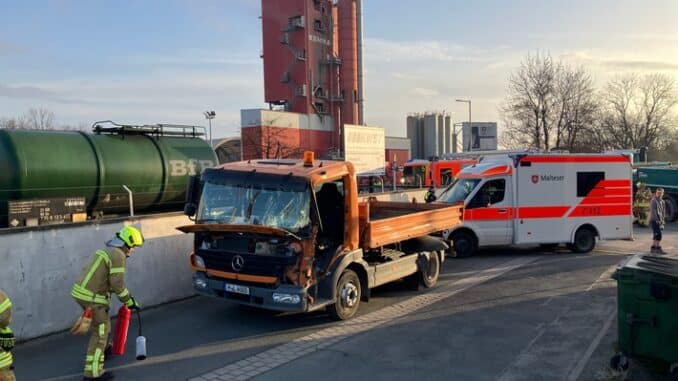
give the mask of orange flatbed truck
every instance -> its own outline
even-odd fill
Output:
[[[372,288],[408,277],[428,288],[436,284],[444,258],[445,242],[428,235],[460,222],[462,215],[462,205],[429,204],[400,202],[381,202],[371,198],[360,202],[354,166],[349,162],[314,160],[311,153],[306,153],[303,160],[255,160],[231,163],[208,169],[189,182],[185,212],[196,224],[179,227],[182,232],[194,234],[194,250],[189,259],[194,272],[193,285],[199,293],[237,303],[280,311],[304,312],[325,309],[336,319],[349,319],[355,315],[361,301],[367,301]]]

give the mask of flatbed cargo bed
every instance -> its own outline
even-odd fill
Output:
[[[452,205],[435,203],[431,204],[400,202],[388,202],[371,200],[359,204],[360,239],[362,248],[376,248],[448,229],[460,223],[462,219],[462,204]]]

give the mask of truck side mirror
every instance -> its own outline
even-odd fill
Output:
[[[197,200],[200,196],[200,176],[190,176],[187,184],[186,195],[186,203],[184,207],[184,214],[188,216],[189,218],[194,217],[197,211]]]
[[[184,214],[190,218],[195,216],[197,209],[196,205],[193,203],[186,203],[184,207]]]

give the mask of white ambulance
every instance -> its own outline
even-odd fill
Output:
[[[438,202],[455,203],[464,202],[463,224],[443,232],[443,238],[449,240],[457,256],[471,256],[479,247],[533,244],[549,245],[566,244],[571,250],[581,253],[589,252],[595,247],[596,239],[630,239],[632,235],[632,168],[628,157],[621,154],[517,153],[483,157],[479,163],[465,168],[459,174],[457,180],[439,195]]]

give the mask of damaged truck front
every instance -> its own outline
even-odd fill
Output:
[[[199,293],[243,304],[281,311],[307,312],[324,308],[336,319],[348,319],[355,315],[361,300],[369,299],[369,290],[380,285],[409,276],[418,278],[425,287],[432,287],[437,281],[447,244],[427,235],[446,228],[461,220],[461,205],[448,205],[381,202],[372,199],[359,203],[355,172],[351,163],[338,161],[315,161],[309,157],[304,160],[265,160],[230,163],[206,170],[190,182],[185,213],[195,219],[195,224],[180,227],[181,232],[194,233],[194,251],[190,257],[194,286]]]

